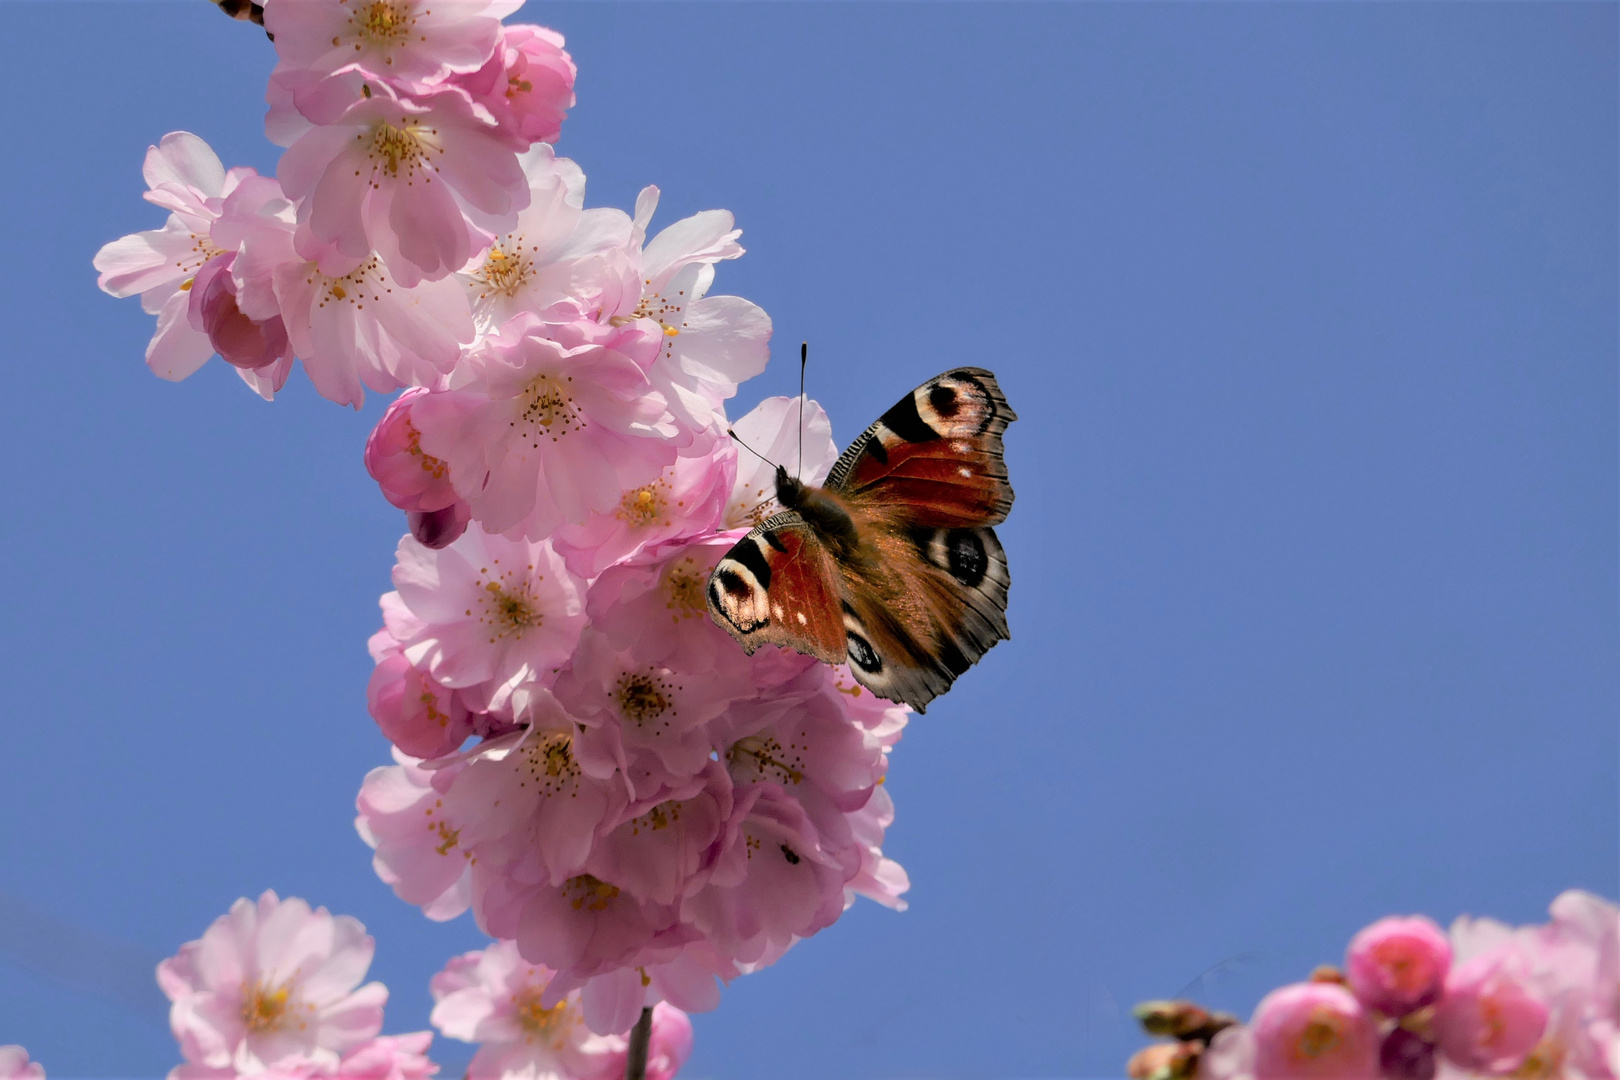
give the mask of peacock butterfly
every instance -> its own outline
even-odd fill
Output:
[[[1014,498],[1003,459],[1002,434],[1015,417],[989,370],[959,367],[930,380],[889,409],[842,453],[822,488],[804,484],[778,465],[775,482],[780,511],[762,522],[720,560],[708,581],[707,602],[711,618],[751,652],[762,644],[784,645],[832,664],[848,662],[856,679],[878,696],[911,705],[920,712],[1001,639],[1009,638],[1005,613],[1010,579],[1005,554],[991,526],[1005,520]]]

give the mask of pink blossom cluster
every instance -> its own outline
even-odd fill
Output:
[[[467,1080],[562,1077],[572,1080],[617,1080],[625,1075],[629,1043],[623,1035],[596,1035],[584,1022],[577,990],[548,1005],[545,998],[553,972],[524,960],[508,940],[453,958],[431,983],[435,1005],[431,1021],[445,1036],[480,1045],[466,1072]],[[671,1080],[686,1061],[692,1046],[692,1027],[685,1013],[661,1001],[652,1012],[646,1080]]]
[[[631,211],[585,207],[583,170],[551,148],[573,96],[574,67],[553,31],[501,23],[518,0],[270,0],[263,10],[279,59],[268,88],[268,135],[286,148],[273,178],[224,166],[196,135],[170,134],[146,157],[147,198],[172,213],[165,227],[109,243],[95,260],[107,292],[139,296],[159,322],[147,359],[160,376],[183,379],[216,352],[267,399],[282,387],[296,357],[320,394],[343,404],[402,388],[366,442],[365,467],[407,522],[372,652],[368,706],[399,762],[371,773],[359,794],[359,827],[383,879],[434,919],[472,910],[479,926],[545,972],[544,1009],[578,991],[581,1015],[598,1035],[619,1035],[659,1000],[690,1011],[714,1007],[721,982],[771,963],[793,944],[833,923],[857,894],[900,908],[906,876],[880,849],[893,809],[881,782],[908,710],[875,699],[841,670],[771,647],[750,656],[707,619],[704,586],[719,557],[775,507],[772,467],[740,456],[733,437],[819,482],[836,457],[825,413],[801,398],[772,398],[732,423],[726,404],[768,362],[771,319],[749,300],[710,293],[718,264],[743,254],[731,213],[710,209],[651,231],[659,189],[644,188]]]
[[[1165,1078],[1196,1076],[1214,1080],[1291,1080],[1295,1078],[1418,1080],[1500,1076],[1608,1080],[1620,1077],[1620,907],[1585,892],[1571,890],[1554,899],[1547,924],[1513,928],[1489,919],[1458,918],[1448,935],[1426,917],[1388,917],[1364,928],[1349,943],[1344,969],[1319,968],[1310,981],[1280,987],[1261,1000],[1249,1024],[1204,1024],[1207,1048],[1154,1046],[1133,1061],[1132,1076]]]
[[[158,966],[158,982],[171,1001],[170,1024],[186,1062],[170,1072],[170,1080],[232,1080],[241,1076],[266,1080],[421,1080],[439,1071],[425,1056],[433,1034],[425,1031],[395,1036],[380,1035],[388,990],[378,982],[362,983],[374,953],[374,943],[357,920],[266,891],[256,902],[241,898],[198,939]]]
[[[37,1063],[30,1061],[27,1051],[20,1045],[2,1045],[0,1049],[0,1080],[45,1080],[45,1073],[43,1067]]]
[[[164,379],[185,379],[216,353],[266,399],[281,389],[296,357],[319,392],[338,403],[359,404],[365,388],[381,391],[433,384],[448,375],[475,338],[473,290],[466,282],[531,204],[531,183],[544,181],[546,166],[530,169],[529,160],[550,161],[548,148],[573,100],[574,66],[557,34],[536,26],[501,24],[521,0],[272,0],[264,16],[280,59],[269,81],[267,133],[286,148],[273,178],[244,167],[226,170],[204,140],[183,131],[167,135],[146,157],[147,200],[171,212],[165,226],[110,242],[95,257],[101,288],[116,296],[140,295],[144,309],[159,317],[147,362]]]

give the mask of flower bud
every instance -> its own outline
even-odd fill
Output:
[[[1451,961],[1451,946],[1441,929],[1429,919],[1420,916],[1408,918],[1386,917],[1363,929],[1350,942],[1346,959],[1349,986],[1363,1005],[1397,1018],[1436,1001],[1440,996]]]
[[[1378,1041],[1372,1022],[1352,992],[1334,983],[1311,982],[1287,985],[1267,995],[1258,1006],[1251,1026],[1256,1040],[1256,1080],[1294,1080],[1298,1078],[1332,1078],[1336,1080],[1368,1080],[1376,1074]]]
[[[1180,1000],[1155,1000],[1138,1004],[1133,1010],[1134,1015],[1148,1034],[1187,1040],[1207,1042],[1219,1031],[1236,1023],[1236,1018],[1225,1013],[1211,1012],[1190,1001]]]
[[[473,722],[466,707],[454,691],[437,685],[409,664],[403,656],[396,652],[380,661],[374,670],[367,689],[369,711],[387,738],[407,754],[426,759],[454,752],[473,731]]]
[[[391,405],[368,438],[364,456],[366,468],[390,503],[407,512],[408,528],[415,539],[430,549],[443,549],[465,533],[471,518],[470,506],[457,495],[451,484],[447,463],[421,450],[420,434],[412,419],[412,408],[427,394],[424,390],[412,388],[400,396]]]
[[[1441,1054],[1460,1067],[1490,1073],[1508,1073],[1519,1067],[1541,1038],[1548,1022],[1548,1008],[1530,986],[1514,954],[1497,951],[1472,959],[1450,971],[1433,1021]]]
[[[1186,1080],[1196,1075],[1202,1047],[1195,1043],[1178,1042],[1155,1044],[1144,1048],[1132,1056],[1127,1065],[1126,1072],[1130,1080]]]
[[[434,511],[411,511],[406,514],[409,530],[414,538],[425,547],[436,550],[446,548],[464,533],[470,521],[470,507],[464,502],[458,501],[450,506]]]
[[[1379,1052],[1379,1065],[1382,1075],[1389,1080],[1433,1080],[1437,1066],[1435,1045],[1413,1032],[1397,1025],[1384,1039]]]
[[[192,280],[189,291],[188,319],[194,328],[206,333],[213,348],[225,361],[239,368],[258,369],[274,364],[290,353],[291,347],[285,327],[279,315],[259,323],[242,313],[237,304],[237,293],[232,271],[234,256],[227,255],[214,258],[205,263]]]

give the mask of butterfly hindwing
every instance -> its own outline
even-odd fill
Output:
[[[843,663],[845,654],[845,634],[842,623],[838,572],[833,557],[806,522],[793,512],[776,513],[742,539],[720,560],[710,578],[706,597],[712,618],[751,652],[762,643],[787,646],[829,663]]]
[[[1005,615],[1009,580],[1005,555],[992,529],[942,529],[928,526],[886,527],[857,517],[858,525],[881,555],[874,567],[841,562],[848,661],[857,680],[882,697],[907,703],[921,711],[999,641],[1009,636]]]

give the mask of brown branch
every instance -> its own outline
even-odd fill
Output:
[[[629,1035],[628,1056],[626,1070],[626,1080],[645,1080],[645,1076],[650,1039],[653,1009],[646,1006]]]

